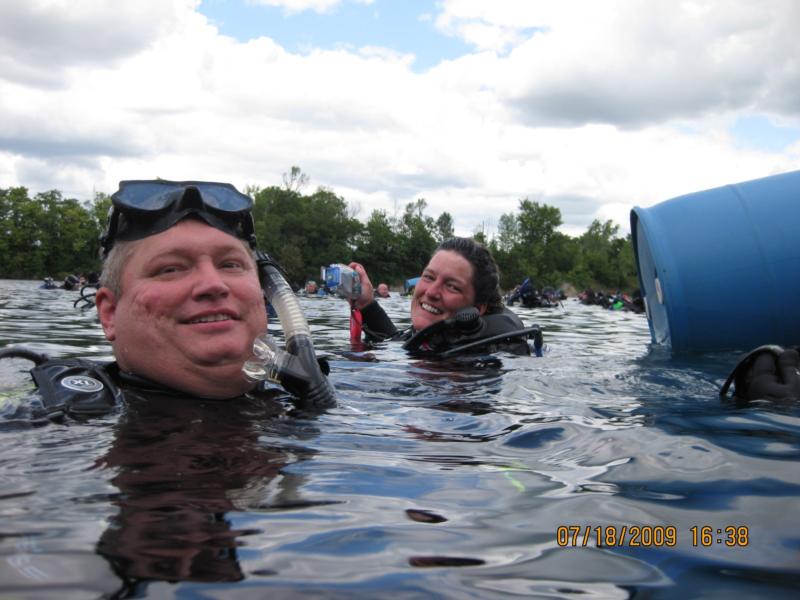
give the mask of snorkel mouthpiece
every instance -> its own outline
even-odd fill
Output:
[[[243,371],[252,381],[267,380],[283,385],[287,390],[299,396],[306,394],[311,375],[298,357],[279,348],[276,341],[272,336],[265,334],[255,339],[253,346],[254,360],[247,361],[243,367]]]

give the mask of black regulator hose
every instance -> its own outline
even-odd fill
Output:
[[[23,346],[12,346],[14,345],[0,348],[0,359],[5,358],[21,358],[29,360],[39,365],[50,359],[46,354],[38,353]]]
[[[257,251],[257,262],[261,284],[268,302],[274,307],[283,328],[286,351],[292,356],[280,364],[274,372],[276,378],[289,392],[298,397],[304,408],[316,409],[329,407],[335,405],[335,395],[333,387],[323,372],[314,350],[309,327],[296,296],[287,282],[278,264],[266,253]]]

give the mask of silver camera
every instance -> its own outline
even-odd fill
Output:
[[[321,275],[329,291],[344,299],[357,299],[361,294],[361,283],[359,275],[356,271],[343,264],[334,264],[327,267],[323,267]]]

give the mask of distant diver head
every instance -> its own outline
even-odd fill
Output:
[[[193,181],[178,182],[163,180],[128,180],[120,182],[119,190],[111,196],[112,204],[109,213],[106,228],[100,239],[102,258],[106,258],[116,242],[139,240],[165,231],[183,219],[191,217],[200,219],[210,226],[243,240],[253,249],[257,246],[252,215],[253,200],[228,183]]]

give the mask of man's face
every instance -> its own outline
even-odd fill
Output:
[[[97,308],[107,337],[112,343],[117,361],[123,370],[148,378],[173,388],[203,396],[224,398],[238,395],[252,387],[241,371],[242,364],[250,357],[254,338],[266,330],[266,310],[254,260],[242,241],[196,220],[183,220],[166,231],[140,241],[123,269],[119,299],[104,287],[97,293]]]
[[[424,270],[415,288],[411,306],[412,325],[416,330],[420,330],[434,323],[454,316],[458,310],[474,304],[475,294],[473,283],[473,267],[466,259],[456,252],[448,250],[442,250],[435,253]],[[485,306],[478,307],[482,314],[485,310]]]
[[[382,283],[378,285],[377,291],[379,296],[384,297],[388,297],[389,295],[389,290],[388,285]]]

